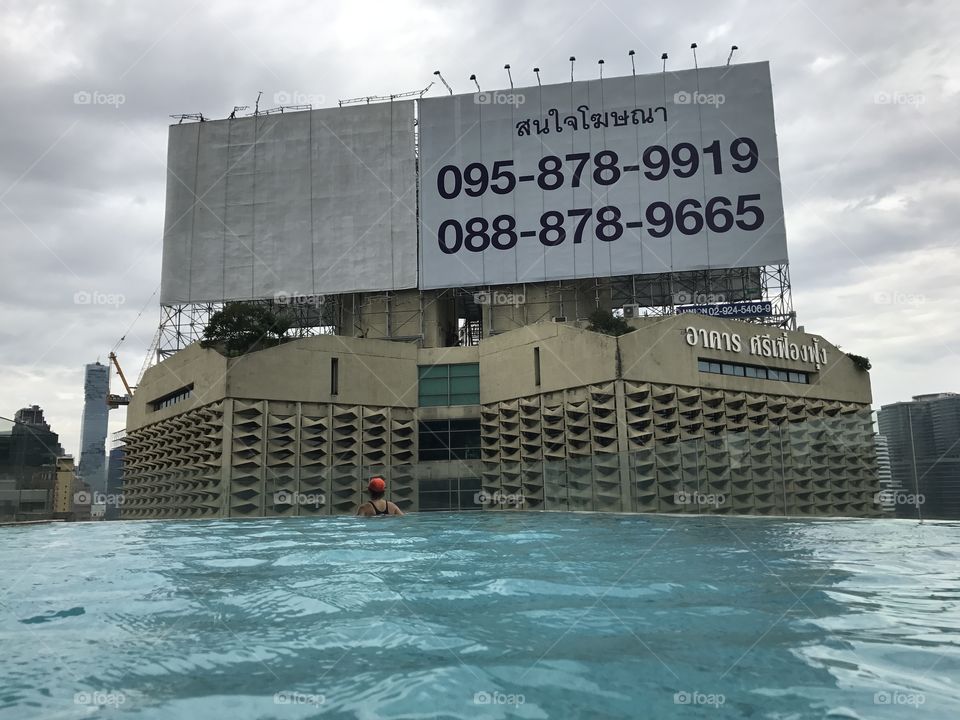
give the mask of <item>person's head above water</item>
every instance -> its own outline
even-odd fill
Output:
[[[375,516],[400,516],[404,514],[396,504],[385,499],[386,483],[385,479],[380,476],[375,476],[370,479],[367,489],[371,500],[360,503],[357,510],[357,515],[366,517]]]
[[[381,476],[375,476],[370,481],[368,485],[368,491],[373,499],[377,499],[383,496],[386,489],[386,482]]]

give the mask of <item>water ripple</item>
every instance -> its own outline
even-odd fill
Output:
[[[448,717],[453,718],[740,717],[800,720],[814,718],[960,717],[960,526],[954,522],[848,521],[491,513],[470,515],[429,514],[373,523],[352,518],[73,524],[3,528],[0,549],[0,718],[89,717],[102,713],[150,718]]]

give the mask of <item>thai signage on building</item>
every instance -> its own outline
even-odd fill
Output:
[[[798,343],[791,340],[787,332],[754,335],[745,341],[739,333],[706,329],[689,326],[684,329],[685,342],[692,347],[699,347],[714,351],[743,354],[765,359],[782,359],[811,364],[817,371],[828,362],[827,349],[820,346],[819,338],[811,337],[809,343]]]

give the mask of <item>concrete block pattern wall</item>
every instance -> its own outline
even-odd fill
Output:
[[[363,497],[367,482],[373,474],[387,473],[391,500],[407,511],[417,507],[415,472],[416,446],[416,421],[411,408],[233,399],[198,408],[129,433],[127,441],[128,461],[125,467],[123,519],[282,516],[352,514]]]
[[[876,516],[879,512],[870,407],[853,403],[621,380],[482,405],[481,414],[483,485],[485,495],[502,499],[499,509],[567,510],[833,516],[837,515]],[[514,494],[523,494],[523,505],[510,502]]]
[[[836,401],[618,380],[480,405],[481,461],[417,463],[417,414],[413,408],[232,399],[201,407],[128,433],[122,518],[171,518],[350,515],[362,500],[369,476],[382,473],[388,477],[389,497],[406,511],[419,509],[419,477],[479,476],[488,509],[559,510],[824,516],[875,516],[880,514],[872,425],[868,406]]]
[[[123,518],[207,517],[219,515],[224,496],[222,465],[224,421],[223,402],[216,402],[143,429],[127,437],[125,449],[123,503],[121,514]]]

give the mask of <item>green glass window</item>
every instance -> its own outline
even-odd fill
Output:
[[[480,404],[479,363],[469,363],[459,364],[424,366],[419,366],[419,406],[439,406],[473,404]]]

